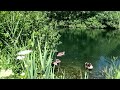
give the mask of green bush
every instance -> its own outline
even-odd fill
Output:
[[[88,18],[86,22],[85,21],[85,26],[86,24],[87,28],[100,29],[106,27],[100,23],[97,19],[96,17],[91,17],[93,18]]]
[[[58,31],[57,31],[55,27],[55,23],[52,21],[50,22],[48,17],[47,16],[46,11],[4,11],[6,12],[2,11],[0,13],[0,21],[1,19],[0,26],[0,33],[1,39],[0,37],[1,44],[0,42],[1,50],[1,55],[0,60],[1,64],[1,68],[10,68],[10,66],[15,74],[14,76],[15,78],[19,78],[20,74],[25,71],[26,75],[24,78],[35,78],[39,77],[36,74],[37,74],[39,70],[41,74],[42,75],[41,77],[42,79],[44,74],[42,73],[41,72],[45,72],[47,76],[43,78],[50,78],[50,73],[51,73],[55,74],[51,71],[51,72],[46,71],[46,69],[52,70],[52,68],[50,68],[51,64],[51,61],[54,60],[54,55],[57,50],[56,48],[58,44],[60,44],[59,40],[60,36]],[[25,67],[25,62],[21,60],[16,60],[17,55],[16,55],[18,51],[22,51],[25,50],[32,50],[33,52],[32,54],[28,55],[25,61],[30,61],[32,62],[28,68]],[[42,62],[44,62],[44,66],[43,64]],[[33,72],[35,72],[37,73],[35,74]],[[52,78],[54,78],[53,76]]]

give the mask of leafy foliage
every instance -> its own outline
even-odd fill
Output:
[[[89,28],[96,29],[106,28],[109,29],[118,29],[120,26],[120,18],[119,20],[120,15],[119,11],[50,11],[52,12],[47,12],[49,13],[48,16],[48,17],[57,21],[58,26],[61,24],[58,22],[65,23],[61,26],[67,26],[69,27],[70,25],[70,29],[72,26],[72,28],[76,28],[76,27],[84,29],[91,29]]]
[[[48,76],[44,78],[50,78],[49,76],[52,71],[51,65],[52,60],[54,60],[54,54],[57,50],[56,48],[58,44],[60,44],[59,40],[60,36],[58,31],[55,28],[55,23],[49,21],[49,19],[45,11],[5,11],[1,11],[0,14],[1,19],[0,17],[1,22],[0,27],[0,37],[1,35],[0,41],[1,41],[0,45],[1,55],[0,60],[2,67],[1,65],[1,69],[4,68],[12,68],[14,73],[15,73],[15,77],[19,77],[21,75],[19,74],[23,72],[26,74],[24,78],[35,78],[39,77],[37,75],[38,71],[42,71],[46,73],[45,75],[49,75]],[[17,52],[21,51],[22,50],[27,50],[25,49],[30,49],[34,51],[32,55],[26,56],[28,58],[25,58],[25,62],[21,60],[16,60]],[[28,68],[26,68],[25,63],[29,64],[28,65]],[[46,67],[47,69],[49,71],[46,71]],[[41,76],[42,79],[43,76]],[[50,71],[51,71],[51,72],[47,72]],[[44,74],[40,74],[42,75]]]

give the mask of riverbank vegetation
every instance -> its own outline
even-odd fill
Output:
[[[62,27],[60,28],[64,27],[63,28],[65,27],[72,28],[90,29],[92,28],[93,29],[118,29],[120,28],[120,21],[119,16],[120,18],[120,12],[118,11],[50,11],[52,12],[48,12],[48,16],[52,19],[50,20],[55,20],[57,25],[57,27]]]
[[[67,78],[73,78],[74,76],[67,75],[66,71],[62,70],[61,72],[61,76],[57,75],[54,71],[55,68],[51,66],[52,61],[53,61],[57,58],[56,53],[60,51],[57,50],[57,46],[61,44],[60,37],[61,37],[61,33],[65,32],[70,33],[74,32],[74,34],[80,33],[88,36],[95,40],[99,35],[99,33],[104,33],[102,34],[108,37],[112,35],[118,35],[119,33],[118,34],[120,27],[120,12],[118,11],[0,11],[0,78],[4,78],[25,79],[54,79],[58,78],[62,79]],[[77,71],[80,72],[78,76],[80,79],[87,78],[86,72],[84,73],[80,71]],[[111,34],[107,33],[110,31],[115,31]],[[98,32],[94,32],[94,29],[98,29]],[[76,28],[76,31],[71,30]],[[23,54],[18,54],[21,52]],[[91,29],[93,30],[88,30]]]
[[[53,68],[51,67],[51,63],[55,57],[56,47],[60,42],[59,41],[60,35],[59,35],[57,30],[53,29],[52,25],[49,24],[52,24],[48,22],[48,19],[45,12],[34,12],[30,11],[26,12],[20,11],[1,11],[0,14],[1,18],[0,33],[1,48],[0,53],[0,64],[1,74],[3,70],[4,71],[7,72],[7,69],[13,70],[10,72],[14,73],[13,77],[16,78],[26,78],[30,79],[43,78],[49,79],[47,78],[54,78]],[[16,54],[21,51],[24,53],[20,55]],[[26,52],[30,51],[32,52],[27,55],[23,54],[26,53],[28,53]],[[22,74],[23,76],[20,75]],[[23,74],[24,72],[24,76]]]

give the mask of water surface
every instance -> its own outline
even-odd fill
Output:
[[[100,30],[92,30],[88,32],[86,32],[74,30],[72,32],[72,30],[68,32],[61,33],[61,37],[60,39],[62,43],[58,47],[58,51],[65,51],[65,56],[61,57],[60,56],[61,62],[62,60],[61,66],[63,66],[67,68],[67,70],[74,69],[73,71],[75,72],[80,69],[85,70],[84,68],[84,64],[85,62],[89,62],[93,64],[94,68],[92,71],[93,77],[93,78],[97,76],[99,77],[97,78],[102,78],[101,76],[97,75],[97,73],[110,64],[111,61],[110,61],[113,56],[118,57],[120,56],[120,40],[119,36],[113,35],[113,32],[108,33],[104,32],[100,32]],[[117,61],[115,62],[119,64],[119,61]]]

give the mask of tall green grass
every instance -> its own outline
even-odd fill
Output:
[[[46,13],[41,11],[30,11],[26,12],[22,11],[8,11],[2,12],[1,10],[0,15],[0,22],[1,20],[0,27],[0,36],[1,36],[0,40],[2,43],[1,42],[0,63],[1,61],[0,69],[5,68],[12,68],[14,74],[13,78],[34,79],[42,78],[43,79],[54,79],[54,69],[55,68],[51,67],[51,64],[54,59],[54,55],[56,51],[56,47],[59,43],[59,40],[60,36],[57,30],[53,30],[55,29],[47,17]],[[21,60],[18,60],[16,59],[17,55],[16,55],[19,51],[26,50],[31,49],[33,52],[28,55],[25,56],[25,59]],[[21,77],[21,73],[25,73],[25,75]]]

